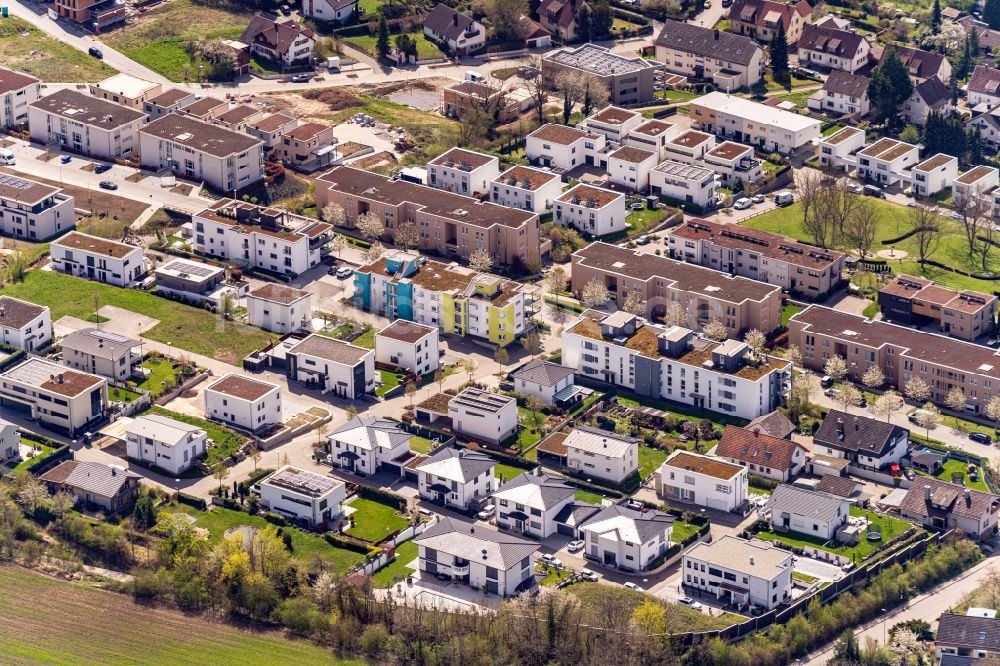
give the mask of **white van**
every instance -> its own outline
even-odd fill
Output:
[[[8,149],[0,148],[0,164],[10,166],[16,165],[15,155]]]
[[[475,71],[470,70],[465,72],[465,80],[471,81],[479,83],[486,83],[486,77],[480,73]]]
[[[794,197],[792,193],[788,191],[782,191],[774,194],[774,201],[777,207],[782,207],[790,205],[794,202]]]

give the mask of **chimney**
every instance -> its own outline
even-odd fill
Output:
[[[931,499],[931,486],[929,485],[924,485],[924,497],[925,501],[929,502]]]
[[[967,488],[964,490],[964,494],[965,500],[967,506],[971,506],[971,489]]]
[[[115,466],[111,466],[111,473],[113,477],[116,476],[117,472],[116,468]]]
[[[759,437],[760,431],[759,425],[758,427],[755,427],[753,431],[754,435],[755,438]]]
[[[458,25],[458,21],[459,17],[457,12],[453,12],[453,25],[457,27]]]
[[[845,438],[844,423],[842,418],[838,418],[836,423],[837,425],[838,440],[843,441]]]
[[[749,559],[749,562],[752,567],[755,563],[754,557],[752,554]]]
[[[715,31],[714,29],[714,37],[716,41],[718,41],[720,37],[720,32],[717,28]]]

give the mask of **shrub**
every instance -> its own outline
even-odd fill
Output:
[[[270,512],[267,512],[264,517],[267,521],[275,525],[280,526],[288,526],[288,521],[284,517],[278,514]]]
[[[205,500],[201,498],[181,492],[178,492],[177,500],[181,503],[191,506],[202,511],[207,510],[207,504]]]
[[[408,503],[406,498],[391,492],[378,488],[363,485],[359,487],[358,494],[361,498],[367,499],[394,507],[398,511],[402,512],[407,509]]]

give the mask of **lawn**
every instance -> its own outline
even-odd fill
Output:
[[[791,304],[787,304],[782,307],[781,320],[781,326],[787,328],[790,318],[804,309],[802,306]]]
[[[163,606],[138,603],[128,596],[100,589],[88,583],[63,581],[43,576],[20,568],[4,567],[0,572],[0,605],[4,610],[4,621],[0,627],[0,650],[5,664],[141,664],[145,666],[163,666],[179,664],[282,664],[286,666],[309,666],[320,664],[363,666],[363,661],[336,658],[329,650],[308,641],[286,638],[279,632],[259,629],[247,631],[208,617],[188,614]]]
[[[174,412],[154,404],[149,411],[155,414],[171,418],[204,429],[208,437],[215,445],[207,448],[205,463],[211,466],[224,459],[242,447],[248,441],[245,437],[219,424]]]
[[[535,572],[546,575],[539,581],[538,585],[556,587],[569,573],[557,568],[549,565],[541,561],[536,561],[535,566]]]
[[[518,476],[528,471],[528,470],[498,462],[495,465],[494,473],[496,478],[502,481],[509,481]]]
[[[647,446],[639,445],[639,473],[641,478],[645,480],[651,476],[661,464],[665,461],[669,454],[665,451]]]
[[[993,282],[966,277],[953,272],[929,266],[923,267],[916,261],[917,253],[916,242],[911,238],[895,244],[894,248],[909,253],[903,260],[890,260],[889,265],[893,272],[921,275],[952,288],[977,290],[991,293],[996,288]],[[790,206],[770,211],[746,221],[746,226],[789,236],[798,240],[812,242],[812,238],[803,225],[801,203],[797,202]],[[982,266],[970,265],[965,242],[958,222],[941,216],[938,221],[943,230],[942,239],[938,249],[929,259],[974,273]],[[880,243],[884,239],[895,238],[905,233],[909,228],[907,207],[876,199],[866,199],[879,210],[880,223],[872,251],[888,248]],[[994,272],[1000,272],[1000,252],[993,252],[987,265]],[[848,249],[841,246],[836,249]]]
[[[575,492],[575,500],[581,502],[597,505],[601,505],[604,498],[606,497],[604,495],[586,490],[577,489]]]
[[[779,541],[795,547],[814,547],[843,556],[854,562],[859,562],[866,556],[876,551],[885,543],[902,533],[911,526],[909,522],[851,506],[850,511],[851,516],[867,516],[871,523],[881,525],[882,529],[882,540],[877,542],[869,542],[863,533],[856,545],[840,544],[831,544],[820,539],[792,532],[784,533],[776,533],[772,531],[764,531],[757,533],[757,537],[771,541]]]
[[[746,619],[730,613],[717,613],[711,616],[683,605],[663,602],[641,592],[619,587],[612,587],[598,583],[583,582],[567,587],[580,601],[585,617],[597,620],[602,618],[594,617],[609,608],[614,608],[630,615],[639,606],[649,601],[661,603],[665,609],[666,633],[706,631],[723,628]],[[613,595],[611,599],[607,595]]]
[[[697,533],[700,528],[696,525],[684,521],[679,519],[675,519],[671,532],[671,541],[675,543],[681,543],[692,535]]]
[[[744,426],[748,421],[744,419],[735,418],[712,412],[679,405],[665,403],[665,402],[629,393],[627,398],[620,394],[616,398],[617,402],[622,406],[636,409],[641,406],[651,407],[672,414],[679,419],[689,420],[694,419],[706,419],[720,426],[731,425]]]
[[[655,98],[665,100],[672,102],[682,102],[697,98],[699,94],[685,90],[669,89],[655,91]]]
[[[428,60],[443,57],[444,55],[438,46],[426,37],[423,32],[415,32],[408,35],[416,40],[418,60]],[[377,52],[376,43],[377,39],[377,35],[371,34],[350,37],[345,40],[346,43],[375,58]],[[396,34],[390,34],[390,43],[395,44],[396,38]]]
[[[827,137],[825,136],[830,136],[838,131],[842,130],[842,126],[836,123],[834,123],[827,128],[822,132],[822,136]]]
[[[372,582],[375,588],[390,588],[396,581],[406,577],[415,571],[407,565],[418,557],[418,546],[412,541],[406,541],[395,548],[396,559],[375,573],[372,577]]]
[[[207,40],[238,39],[250,21],[250,14],[242,7],[229,7],[222,3],[210,5],[198,3],[191,0],[174,0],[169,3],[164,3],[142,14],[140,18],[124,28],[107,33],[102,38],[108,45],[122,52],[131,59],[157,72],[174,82],[198,81],[200,57],[193,57],[185,48],[189,42]]]
[[[410,442],[410,449],[415,452],[422,454],[428,454],[436,443],[432,440],[418,435],[412,435]]]
[[[56,450],[54,447],[48,446],[32,440],[28,440],[22,437],[21,440],[22,445],[33,447],[38,452],[32,457],[24,460],[14,467],[12,471],[18,471],[27,468],[28,466],[45,458],[52,454]]]
[[[130,403],[142,396],[140,393],[123,388],[112,386],[108,386],[108,399],[112,402]]]
[[[968,463],[959,460],[949,459],[943,464],[942,468],[936,476],[938,478],[950,482],[952,481],[952,475],[957,473],[962,475],[962,481],[963,485],[969,488],[986,492],[991,492],[984,480],[982,469],[978,470],[977,481],[971,481],[967,472]]]
[[[633,238],[646,233],[661,222],[667,216],[667,210],[662,208],[656,209],[644,208],[640,210],[631,210],[627,216],[626,221],[630,228],[628,230],[628,237]]]
[[[375,337],[377,333],[376,329],[372,327],[368,327],[365,332],[350,342],[351,344],[368,349],[374,349],[375,345]]]
[[[67,315],[83,318],[93,312],[95,295],[102,305],[112,305],[157,319],[160,323],[144,333],[145,337],[226,362],[237,363],[249,353],[266,345],[272,337],[266,331],[242,324],[226,321],[204,310],[175,302],[138,290],[120,288],[49,271],[29,271],[24,282],[9,284],[0,289],[0,293],[32,302],[47,305],[51,308],[53,321]]]
[[[357,510],[351,514],[355,524],[346,531],[349,535],[374,543],[378,543],[392,533],[405,529],[408,524],[407,520],[389,505],[358,497],[347,505]]]
[[[160,357],[149,357],[141,363],[141,367],[151,370],[151,374],[142,381],[136,384],[137,388],[150,392],[154,398],[166,392],[168,385],[172,388],[179,381],[180,375],[175,366],[174,362],[168,359]]]
[[[95,82],[115,74],[116,70],[70,45],[51,37],[16,16],[0,20],[0,62],[5,67],[30,74],[46,82]]]
[[[365,559],[363,554],[331,545],[321,536],[303,531],[293,527],[285,527],[284,530],[292,535],[292,554],[303,562],[307,562],[317,557],[330,564],[337,573],[346,574]],[[201,511],[185,504],[174,503],[164,506],[161,511],[186,513],[196,518],[195,526],[209,530],[209,542],[213,544],[223,540],[226,530],[244,525],[261,528],[271,525],[263,517],[251,515],[243,512],[216,506],[210,511]]]
[[[388,370],[378,370],[381,380],[380,386],[375,390],[375,394],[381,397],[386,393],[399,385],[402,375]]]

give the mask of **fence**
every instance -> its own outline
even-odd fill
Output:
[[[384,551],[382,553],[367,560],[355,570],[358,573],[362,573],[367,576],[371,576],[397,558],[395,552],[390,556],[389,552]],[[421,522],[411,526],[399,532],[393,539],[393,545],[398,546],[404,542],[414,538],[436,524],[438,518],[434,517],[429,521]]]

